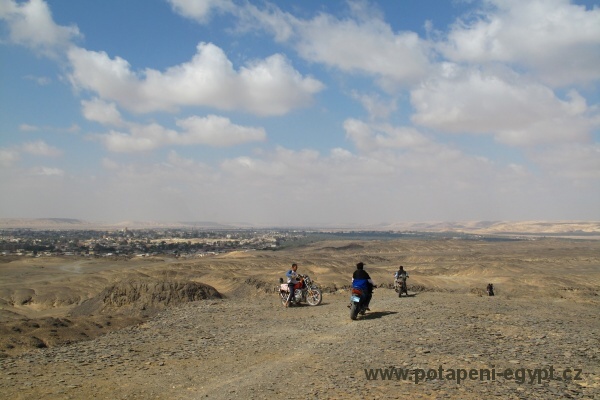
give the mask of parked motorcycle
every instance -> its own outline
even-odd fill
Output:
[[[312,306],[316,306],[320,304],[322,300],[322,293],[321,291],[308,275],[299,275],[300,281],[295,286],[293,295],[290,302],[291,305],[299,305],[300,303],[305,302]],[[289,296],[289,287],[287,283],[283,283],[283,279],[280,277],[280,298],[282,303],[285,304]]]
[[[394,288],[397,293],[400,298],[403,292],[404,293],[408,296],[406,280],[408,277],[408,275],[402,275],[395,279]]]

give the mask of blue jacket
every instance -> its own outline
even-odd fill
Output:
[[[355,288],[360,289],[365,291],[369,291],[371,286],[368,279],[354,279],[352,283],[352,287]]]
[[[298,279],[298,273],[292,270],[288,270],[288,271],[286,274],[287,279],[288,283],[294,283],[294,284],[298,282],[297,277]]]
[[[368,281],[371,279],[369,275],[366,271],[357,269],[353,275],[352,287],[366,291],[372,291],[372,284]]]

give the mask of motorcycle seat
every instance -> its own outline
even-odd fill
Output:
[[[285,283],[280,285],[280,290],[283,291],[289,291],[289,287],[287,283]],[[294,285],[294,289],[302,289],[303,285],[302,286],[302,282],[299,282]]]

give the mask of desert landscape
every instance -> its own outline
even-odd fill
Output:
[[[447,398],[478,399],[490,396],[519,399],[600,398],[600,240],[537,238],[525,240],[330,240],[277,251],[240,251],[186,260],[170,257],[126,258],[0,257],[0,397],[14,399],[67,399],[100,398],[180,399],[283,398],[313,399],[414,398]],[[283,308],[274,289],[293,261],[299,264],[299,273],[310,275],[324,291],[322,305]],[[369,314],[352,322],[347,307],[351,274],[360,260],[379,288],[375,290]],[[409,296],[399,298],[392,288],[393,274],[400,264],[409,272]],[[511,371],[511,375],[486,379],[457,379],[465,370]],[[395,370],[410,370],[411,376],[383,375]],[[494,283],[495,297],[488,297],[485,291],[487,283]],[[551,379],[542,374],[553,370]]]

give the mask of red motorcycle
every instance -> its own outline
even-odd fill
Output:
[[[316,306],[320,304],[322,300],[322,292],[310,278],[308,275],[299,275],[300,281],[295,284],[293,296],[291,297],[290,304],[293,305],[298,305],[303,302],[305,302],[312,306]],[[282,304],[287,302],[289,295],[289,287],[287,283],[283,283],[283,279],[280,277],[280,289],[279,291]]]

